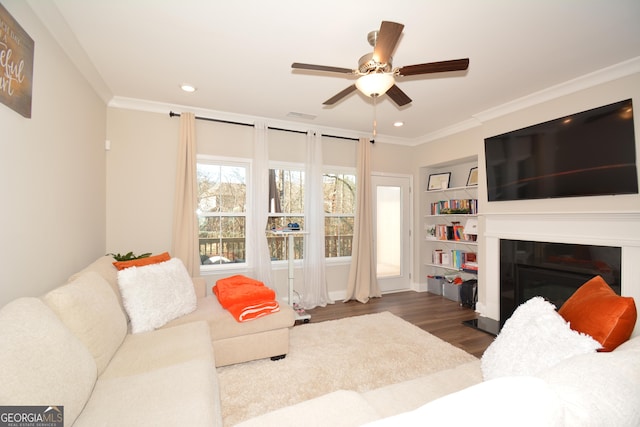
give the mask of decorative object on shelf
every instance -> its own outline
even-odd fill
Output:
[[[470,169],[470,170],[466,186],[473,186],[478,185],[478,167],[474,167]]]
[[[436,240],[436,225],[434,224],[425,224],[425,227],[426,239],[431,240]]]
[[[476,241],[477,240],[478,228],[478,223],[477,218],[469,218],[466,222],[465,226],[464,227],[464,233],[466,236],[466,240]]]
[[[442,173],[432,174],[429,175],[428,186],[428,190],[436,190],[445,189],[449,188],[449,184],[451,175],[451,172]]]

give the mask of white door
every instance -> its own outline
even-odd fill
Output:
[[[410,177],[402,176],[372,175],[373,208],[374,212],[374,243],[378,282],[381,292],[392,292],[410,289],[411,253],[411,210]]]

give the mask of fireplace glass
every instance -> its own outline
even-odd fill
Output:
[[[553,303],[558,309],[583,283],[597,275],[601,275],[618,295],[621,291],[621,247],[510,240],[500,239],[500,328],[518,306],[532,297],[541,296]]]

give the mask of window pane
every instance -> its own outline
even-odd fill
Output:
[[[199,191],[199,210],[202,212],[245,212],[246,198],[246,168],[241,166],[198,164],[197,170]]]
[[[377,217],[385,220],[377,220],[377,241],[376,245],[377,253],[377,277],[394,276],[401,275],[401,230],[401,192],[399,187],[383,186],[377,186]]]
[[[280,169],[269,169],[269,211],[272,215],[268,219],[266,230],[286,228],[291,223],[296,223],[304,230],[304,172],[300,170]],[[274,236],[268,235],[269,248],[272,260],[287,260],[288,256],[285,239],[281,236]],[[303,237],[294,237],[294,259],[303,259]]]
[[[323,186],[325,218],[325,253],[327,258],[351,256],[356,195],[356,176],[353,174],[339,173],[328,173],[323,175]]]
[[[323,186],[325,213],[344,214],[354,214],[355,210],[355,200],[356,194],[355,179],[355,175],[351,174],[325,174],[323,177]]]
[[[246,262],[245,242],[246,220],[246,181],[247,165],[219,164],[203,163],[197,164],[199,235],[199,251],[202,265],[221,264],[240,262]]]
[[[325,217],[325,257],[329,258],[334,257],[338,257],[351,256],[352,250],[352,246],[354,219],[353,217]]]
[[[270,211],[276,213],[296,213],[300,214],[304,213],[304,172],[298,170],[270,169],[270,188],[269,201]]]
[[[268,235],[267,237],[271,258],[273,260],[288,260],[288,254],[285,240],[287,236],[278,236]],[[304,217],[300,216],[270,216],[268,219],[267,230],[286,228],[289,223],[298,223],[303,230],[304,228]],[[303,241],[303,236],[294,237],[294,259],[303,259],[304,246]]]

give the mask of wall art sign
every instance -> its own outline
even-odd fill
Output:
[[[0,3],[0,102],[27,118],[31,117],[33,63],[34,56],[34,41],[26,32],[13,18]]]

